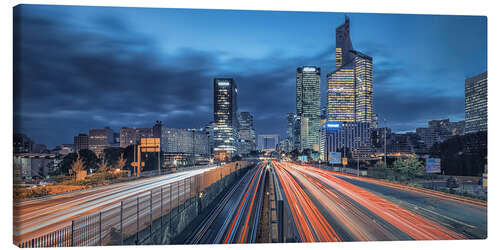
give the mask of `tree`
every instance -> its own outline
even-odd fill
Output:
[[[92,151],[88,149],[83,149],[78,152],[82,158],[85,166],[85,170],[94,169],[96,169],[99,161],[95,153]]]
[[[77,174],[84,169],[84,163],[81,157],[80,158],[80,154],[78,154],[76,159],[73,163],[71,169],[71,173],[74,174],[75,179],[77,175]]]
[[[394,171],[398,172],[398,173],[407,178],[413,178],[418,176],[422,176],[425,172],[425,169],[422,163],[415,157],[411,157],[404,160],[400,159],[398,159],[394,162],[393,167]]]
[[[117,162],[120,157],[125,157],[124,152],[125,154],[125,150],[124,148],[116,147],[112,147],[104,149],[104,156],[107,160],[108,164],[111,166],[116,166]]]
[[[116,163],[116,168],[122,170],[123,168],[126,164],[126,158],[125,160],[124,155],[122,152],[120,156],[117,160]]]
[[[67,175],[71,169],[78,156],[78,154],[83,162],[83,170],[96,169],[98,160],[97,157],[93,151],[87,149],[83,149],[78,152],[74,153],[70,153],[66,155],[58,165],[58,167],[50,174],[53,175]]]
[[[104,156],[98,166],[98,170],[100,173],[104,173],[108,171],[109,170],[109,166],[105,157]]]
[[[383,161],[379,161],[375,164],[375,168],[386,168],[387,167]]]

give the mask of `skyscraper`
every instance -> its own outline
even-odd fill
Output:
[[[237,86],[232,78],[214,78],[214,140],[214,154],[221,150],[233,155],[237,152],[237,130],[238,126],[237,113]]]
[[[363,53],[356,51],[351,51],[355,56],[355,90],[356,88],[355,97],[356,101],[355,120],[358,122],[363,122],[372,123],[373,117],[373,61],[372,57],[363,54]]]
[[[487,131],[487,71],[480,74],[466,79],[465,82],[465,133],[472,133],[480,131]]]
[[[320,105],[321,99],[321,95],[320,68],[312,66],[306,66],[302,67],[298,67],[296,77],[296,115],[301,117],[300,142],[300,150],[311,149],[318,151],[318,137],[320,121],[321,109]]]
[[[295,124],[296,114],[294,113],[287,113],[287,123],[286,138],[285,140],[287,144],[286,147],[288,151],[292,151],[295,147],[294,146],[294,134],[295,128],[294,130]]]
[[[350,36],[350,21],[347,15],[345,18],[345,23],[336,28],[336,67],[338,68],[346,64],[352,64],[353,56],[351,52],[353,48]]]
[[[253,116],[248,112],[241,112],[238,116],[239,129],[238,130],[238,152],[241,154],[247,154],[256,149],[255,140],[255,132],[253,124]]]
[[[350,37],[350,21],[346,15],[345,23],[340,26],[336,29],[336,69],[327,75],[327,120],[330,122],[367,122],[371,124],[371,129],[376,127],[376,117],[373,113],[373,58],[362,53],[354,50],[352,44]]]

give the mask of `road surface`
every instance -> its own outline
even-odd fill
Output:
[[[259,163],[257,166],[250,169],[222,199],[218,206],[215,207],[210,215],[203,221],[200,224],[193,235],[188,239],[186,243],[191,244],[215,244],[220,243],[224,244],[231,243],[252,243],[256,242],[257,232],[262,204],[264,186],[266,175],[265,164]]]
[[[486,226],[487,210],[485,202],[466,199],[425,189],[413,188],[382,181],[334,172],[309,166],[302,166],[292,163],[272,161],[275,170],[289,206],[296,228],[297,238],[304,242],[316,242],[394,240],[441,240],[464,239],[481,239],[486,237]]]
[[[114,184],[83,191],[51,196],[44,198],[19,202],[15,203],[13,207],[14,215],[14,242],[20,242],[40,236],[56,230],[63,227],[70,225],[72,220],[76,218],[117,204],[121,201],[161,186],[191,177],[197,175],[213,168],[213,167],[191,170],[166,175],[133,181]],[[180,190],[180,192],[175,192],[175,194],[183,195],[186,190]],[[171,198],[176,200],[176,195]]]

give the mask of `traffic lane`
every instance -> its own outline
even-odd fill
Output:
[[[468,238],[477,239],[482,239],[487,237],[487,208],[459,201],[434,196],[430,196],[423,193],[414,192],[395,188],[376,183],[369,182],[354,177],[331,174],[351,184],[358,186],[416,213],[432,219],[438,222],[442,225],[458,233],[465,234]]]
[[[382,241],[393,240],[409,240],[412,238],[374,213],[364,207],[339,191],[329,187],[321,179],[317,179],[303,173],[295,176],[300,182],[306,192],[310,195],[312,200],[318,207],[329,223],[336,230],[342,241],[371,241],[378,240]]]
[[[89,190],[86,190],[75,193],[56,195],[50,197],[46,199],[31,200],[18,202],[14,204],[14,218],[20,221],[32,215],[42,215],[45,209],[53,210],[56,207],[77,202],[84,202],[100,197],[129,188],[141,185],[145,185],[165,180],[165,178],[170,179],[184,175],[187,173],[178,173],[170,175],[128,182],[112,184],[107,186],[94,188]]]
[[[26,213],[16,219],[18,235],[30,231],[23,228],[30,227],[37,225],[44,221],[50,220],[49,222],[54,223],[68,217],[83,213],[98,208],[103,208],[112,203],[125,198],[148,190],[160,185],[164,185],[166,181],[170,181],[181,180],[185,175],[183,174],[160,180],[156,180],[141,184],[137,183],[133,183],[118,188],[114,187],[109,190],[99,192],[96,194],[76,199],[59,204],[54,204],[46,208],[34,212]]]
[[[252,192],[249,192],[253,195],[247,197],[246,203],[245,214],[244,212],[245,217],[239,229],[239,233],[237,237],[233,242],[236,243],[251,243],[255,242],[258,223],[262,203],[264,186],[266,175],[266,171],[264,167],[264,164],[260,164],[258,170],[258,179],[253,181],[251,185]]]
[[[273,164],[275,167],[279,182],[285,195],[286,202],[288,203],[297,231],[302,242],[328,242],[341,241],[341,239],[335,230],[331,226],[321,212],[288,171],[287,164],[274,161]]]
[[[207,231],[203,235],[199,241],[194,243],[205,244],[209,244],[220,243],[229,224],[235,211],[240,203],[244,193],[248,186],[255,172],[250,170],[242,177],[242,181],[240,183],[236,188],[233,194],[229,199],[220,212],[208,227]]]
[[[460,239],[465,239],[465,236],[455,232],[429,219],[419,215],[398,205],[372,193],[364,189],[349,183],[332,175],[327,171],[315,168],[291,164],[289,167],[294,168],[324,182],[330,189],[334,189],[350,198],[360,205],[371,211],[409,236],[413,239],[420,240]]]
[[[80,194],[72,199],[59,203],[60,199],[56,201],[46,200],[41,200],[37,202],[44,204],[44,208],[34,212],[28,212],[23,215],[21,210],[21,216],[17,217],[18,221],[14,221],[14,234],[16,239],[21,240],[29,236],[34,236],[56,230],[66,225],[73,219],[77,217],[97,211],[129,197],[163,185],[199,174],[209,169],[205,169],[188,171],[171,175],[157,177],[145,180],[140,180],[123,184],[110,186],[96,194],[91,190],[92,194],[85,198],[80,196]],[[25,202],[31,207],[33,206],[33,200]],[[45,206],[47,202],[55,202],[49,206]],[[24,202],[20,202],[16,206],[22,206]]]
[[[120,203],[121,199],[117,200],[115,197],[115,202],[110,203],[103,207],[99,207],[93,206],[71,212],[60,214],[60,216],[55,219],[40,220],[35,224],[32,225],[21,234],[13,236],[15,241],[19,242],[38,237],[54,231],[66,226],[74,219],[80,217],[74,213],[85,212],[88,214],[96,212],[102,210],[105,206],[106,210],[111,209],[118,207]],[[181,204],[186,197],[191,193],[190,186],[186,184],[186,187],[182,186],[176,187],[177,186],[172,186],[173,191],[172,195],[169,199],[165,199],[164,203],[170,204],[174,203],[177,204]],[[140,217],[150,212],[145,210],[140,212]],[[153,206],[153,210],[160,208],[160,204]],[[141,204],[149,205],[149,202],[144,200]],[[144,191],[142,196],[149,196],[149,194],[144,194]],[[127,220],[124,220],[125,225]],[[115,226],[117,225],[118,221],[117,221]],[[135,219],[132,220],[135,222]]]
[[[37,212],[34,214],[40,214],[44,208],[54,208],[54,203],[57,206],[80,201],[82,198],[85,202],[95,197],[99,197],[114,193],[123,191],[129,188],[134,188],[143,187],[147,185],[157,184],[162,185],[166,180],[168,184],[174,178],[183,176],[188,177],[198,174],[204,171],[196,170],[189,171],[162,176],[122,183],[113,184],[108,186],[91,189],[74,194],[57,195],[47,199],[32,201],[25,201],[14,204],[15,212],[17,213],[20,220],[25,216],[29,216],[31,212]]]

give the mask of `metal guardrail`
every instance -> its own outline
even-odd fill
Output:
[[[241,164],[231,164],[212,169],[198,175],[193,176],[149,190],[125,200],[119,201],[111,206],[100,211],[73,220],[70,225],[49,233],[26,241],[15,243],[22,248],[45,247],[88,246],[119,245],[123,245],[125,241],[130,242],[135,236],[134,243],[139,245],[146,240],[157,230],[162,230],[167,223],[171,226],[172,220],[188,207],[195,203],[195,199],[190,199],[198,196],[203,190],[230,174],[243,168]]]

